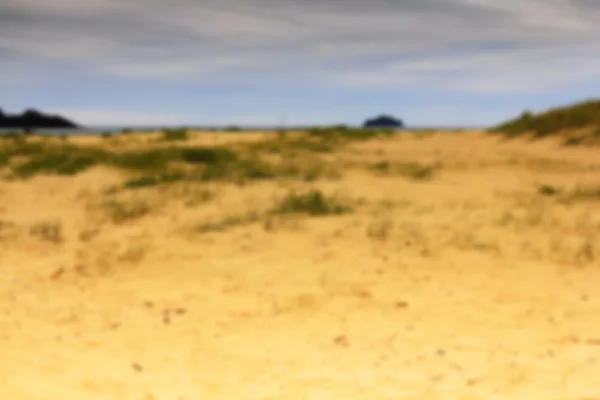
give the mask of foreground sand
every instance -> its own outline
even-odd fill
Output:
[[[310,182],[268,182],[246,185],[173,186],[167,190],[143,189],[126,194],[127,201],[148,201],[152,211],[131,223],[115,224],[92,206],[106,188],[124,181],[118,172],[97,167],[74,178],[39,177],[23,182],[0,182],[0,391],[4,399],[176,399],[600,399],[600,198],[564,204],[536,193],[540,183],[568,187],[581,183],[600,184],[600,158],[594,149],[558,148],[554,142],[503,142],[475,132],[436,134],[419,139],[403,137],[356,144],[335,154],[333,162],[346,167],[340,180]],[[359,202],[353,214],[320,218],[301,217],[238,226],[211,233],[191,232],[194,224],[263,209],[291,188],[318,188]],[[440,162],[444,167],[432,180],[412,182],[401,176],[376,176],[359,165],[381,160]],[[52,220],[61,225],[63,239],[57,244],[30,229]],[[215,195],[212,200],[192,201],[207,190]]]

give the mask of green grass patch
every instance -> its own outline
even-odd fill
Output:
[[[189,136],[187,128],[181,128],[177,129],[165,129],[162,133],[162,138],[160,138],[164,141],[185,141],[189,139]]]
[[[352,207],[340,201],[334,197],[324,195],[320,190],[312,190],[304,193],[291,192],[281,199],[275,207],[269,212],[272,214],[280,214],[303,213],[312,216],[320,216],[344,214],[352,211]]]
[[[168,147],[158,147],[136,150],[120,151],[108,150],[98,147],[79,146],[72,144],[52,142],[30,142],[20,139],[0,143],[0,166],[12,164],[13,176],[24,179],[39,174],[73,175],[99,164],[139,173],[140,176],[125,182],[125,188],[134,188],[152,186],[183,179],[200,180],[259,180],[280,178],[299,178],[313,181],[326,173],[323,161],[305,158],[296,158],[294,153],[287,153],[279,163],[264,161],[259,155],[259,151],[239,153],[230,148],[219,146],[178,147],[173,145]],[[288,140],[276,140],[278,146],[294,150],[300,148],[310,153],[332,150],[332,145],[308,140]],[[13,157],[18,157],[18,163],[12,163]]]
[[[340,126],[324,127],[318,127],[309,129],[307,133],[309,137],[318,138],[322,140],[338,142],[342,141],[356,141],[365,140],[385,136],[393,136],[396,131],[392,129],[372,128],[355,128],[339,125]]]
[[[502,133],[510,137],[528,133],[533,133],[535,137],[543,137],[563,131],[591,127],[600,127],[600,100],[589,100],[571,105],[562,107],[555,107],[541,113],[535,114],[527,110],[523,112],[520,116],[500,124],[490,129],[490,132]]]
[[[538,193],[544,196],[555,196],[561,193],[561,189],[551,185],[543,184],[538,187]]]
[[[169,163],[179,158],[179,153],[178,149],[172,148],[159,148],[157,149],[153,149],[133,151],[115,154],[111,161],[114,166],[125,169],[147,171],[154,170],[154,171],[168,169]]]
[[[286,155],[297,152],[320,153],[331,153],[336,147],[330,142],[326,142],[319,139],[303,137],[298,138],[279,138],[271,140],[267,140],[251,143],[246,145],[246,149],[253,153],[262,152],[273,154],[277,154]]]
[[[13,172],[15,176],[25,178],[41,173],[63,175],[74,175],[100,163],[106,162],[109,157],[108,153],[98,149],[88,148],[80,148],[69,146],[62,146],[39,151],[35,146],[27,150],[33,150],[33,156],[28,160],[13,167]],[[25,150],[24,147],[19,150]]]

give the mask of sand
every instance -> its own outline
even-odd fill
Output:
[[[269,181],[238,186],[234,184],[180,185],[135,190],[113,196],[124,202],[145,202],[150,211],[133,221],[114,222],[98,204],[106,189],[123,181],[123,173],[100,166],[73,177],[40,176],[24,181],[0,181],[0,389],[4,399],[118,399],[123,400],[274,399],[600,399],[600,198],[563,203],[537,192],[538,185],[549,184],[567,188],[581,183],[600,184],[600,160],[597,149],[559,147],[554,141],[506,141],[475,132],[435,133],[414,139],[408,135],[353,144],[327,157],[342,169],[342,178],[309,182]],[[215,232],[193,231],[198,224],[264,209],[291,188],[318,188],[357,203],[354,213],[322,217],[300,216],[231,226]],[[365,165],[384,159],[392,161],[439,162],[443,167],[431,180],[413,181],[401,175],[374,175]],[[198,133],[197,142],[219,143],[219,138]],[[48,226],[60,226],[60,234],[54,235]]]

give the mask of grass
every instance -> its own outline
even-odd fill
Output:
[[[563,203],[569,203],[575,201],[600,201],[600,185],[579,185],[569,191],[566,191],[561,188],[547,184],[543,184],[538,186],[537,192],[541,195],[551,197],[555,197]]]
[[[194,207],[208,202],[216,197],[216,194],[206,189],[201,189],[188,194],[188,198],[185,203],[186,207]]]
[[[206,222],[201,224],[196,227],[196,231],[200,233],[206,233],[223,231],[231,228],[252,223],[257,222],[261,219],[261,215],[257,212],[251,211],[243,215],[234,215],[228,216],[218,221],[214,221]]]
[[[207,233],[224,231],[230,228],[250,224],[264,220],[264,229],[268,231],[272,230],[273,221],[272,217],[294,214],[304,214],[315,217],[320,217],[330,215],[338,215],[351,212],[352,208],[347,204],[341,202],[332,196],[328,197],[318,190],[311,190],[303,193],[299,193],[292,191],[277,201],[274,206],[264,213],[252,211],[239,215],[230,215],[216,221],[203,222],[195,227],[194,231],[200,233]]]
[[[555,196],[562,192],[561,191],[561,190],[551,185],[543,184],[538,187],[538,193],[545,196]]]
[[[393,227],[393,223],[388,219],[384,219],[375,221],[369,224],[366,230],[366,235],[372,240],[385,241],[390,237]]]
[[[99,226],[89,226],[79,232],[78,237],[78,239],[82,242],[87,242],[91,240],[95,237],[100,234],[101,230]]]
[[[73,175],[97,164],[103,164],[129,170],[163,172],[168,171],[170,163],[177,162],[183,162],[188,164],[223,165],[237,160],[237,155],[230,150],[222,148],[199,147],[195,148],[178,148],[174,147],[139,150],[124,152],[110,152],[99,148],[85,147],[79,147],[72,145],[56,145],[40,143],[31,143],[23,142],[4,149],[0,152],[0,160],[6,163],[16,156],[26,156],[30,158],[12,168],[16,176],[23,177],[29,177],[39,173],[49,173],[61,175]]]
[[[128,202],[121,201],[114,199],[110,199],[101,204],[106,211],[111,221],[118,224],[131,221],[136,220],[150,213],[152,209],[150,205],[146,202],[141,200]]]
[[[297,193],[295,190],[289,193],[279,201],[277,205],[269,212],[272,214],[291,214],[298,213],[307,214],[311,216],[320,216],[344,214],[352,211],[352,207],[339,201],[339,200],[333,197],[327,197],[319,190],[312,190],[304,193]]]
[[[41,173],[48,173],[62,175],[74,175],[85,170],[94,165],[105,162],[108,158],[108,154],[102,150],[87,148],[78,148],[71,146],[61,146],[43,151],[43,145],[40,147],[34,146],[25,146],[11,155],[24,155],[30,151],[33,155],[30,159],[17,165],[13,169],[14,175],[23,178],[32,176]]]
[[[569,196],[571,199],[578,200],[586,201],[591,200],[596,200],[600,201],[600,186],[584,186],[580,185],[575,188],[570,194]]]
[[[252,152],[264,152],[272,154],[279,154],[283,155],[298,151],[302,152],[323,153],[331,153],[335,148],[333,144],[328,142],[323,141],[312,138],[301,137],[299,138],[278,138],[274,140],[268,140],[252,143],[247,146],[247,149]]]
[[[441,167],[439,164],[402,163],[391,163],[386,160],[384,160],[370,165],[370,169],[376,173],[400,175],[412,180],[419,181],[428,180],[432,178]]]
[[[215,147],[211,148],[205,147],[196,147],[194,148],[182,148],[180,155],[182,161],[192,164],[196,164],[200,163],[205,164],[225,164],[237,161],[239,157],[235,152],[227,148],[221,147]]]
[[[20,137],[1,144],[0,149],[0,166],[10,166],[14,177],[26,179],[39,174],[60,175],[75,175],[97,165],[102,165],[139,173],[139,176],[124,183],[127,188],[147,187],[184,179],[203,181],[228,180],[240,181],[285,178],[302,179],[308,181],[316,180],[323,176],[334,176],[332,169],[324,167],[325,162],[317,158],[302,158],[298,156],[303,153],[308,157],[313,153],[326,153],[334,150],[334,144],[304,137],[296,139],[286,138],[239,146],[238,150],[222,146],[184,146],[152,147],[143,149],[123,151],[58,142],[32,142]],[[278,153],[281,157],[280,162],[265,161],[264,152]]]
[[[307,133],[309,137],[317,138],[328,141],[341,142],[366,140],[384,136],[393,136],[396,131],[392,129],[370,128],[353,128],[342,125],[327,127],[318,127],[309,129]]]
[[[164,141],[185,141],[189,139],[189,136],[187,128],[181,128],[177,129],[165,129],[162,133],[162,138],[160,138]]]
[[[153,176],[151,175],[146,175],[128,180],[123,184],[124,188],[131,189],[135,189],[139,188],[155,186],[163,184],[168,183],[179,181],[185,179],[185,174],[181,172],[177,171],[167,172]]]
[[[10,163],[11,158],[9,153],[2,151],[0,151],[0,167],[7,165]]]
[[[45,241],[51,242],[56,244],[61,243],[64,239],[60,222],[50,221],[45,221],[36,223],[31,226],[29,231],[31,235],[39,238]]]
[[[171,162],[178,158],[178,151],[174,148],[156,148],[158,149],[153,149],[133,151],[113,155],[110,164],[125,169],[140,171],[149,171],[166,170]]]
[[[500,124],[490,129],[491,132],[502,133],[509,137],[516,136],[523,134],[533,133],[535,137],[543,137],[565,131],[592,127],[596,132],[600,127],[600,100],[590,100],[563,107],[556,107],[541,113],[535,114],[527,110],[523,112],[520,116]],[[575,138],[571,145],[577,144]]]

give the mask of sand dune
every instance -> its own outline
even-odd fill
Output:
[[[440,132],[418,137],[405,135],[350,144],[322,157],[341,171],[341,177],[311,181],[270,180],[248,184],[176,182],[168,185],[113,193],[106,189],[123,182],[124,173],[100,166],[72,177],[42,176],[0,183],[0,387],[5,399],[129,399],[133,400],[250,399],[600,399],[600,197],[560,199],[537,192],[540,184],[570,189],[579,184],[600,185],[600,158],[596,149],[561,147],[551,141],[504,140],[475,131],[458,133]],[[262,212],[292,188],[334,193],[354,206],[351,213],[321,217],[297,216],[244,220],[244,216]],[[411,180],[400,174],[377,174],[367,166],[380,161],[438,163],[441,170],[429,180]],[[212,145],[264,139],[266,135],[196,133],[191,143]],[[145,208],[135,218],[116,220],[105,207],[106,200]],[[145,146],[152,136],[132,135],[130,146]],[[69,141],[94,145],[103,139],[78,136]],[[222,228],[200,231],[197,226],[209,223]]]

